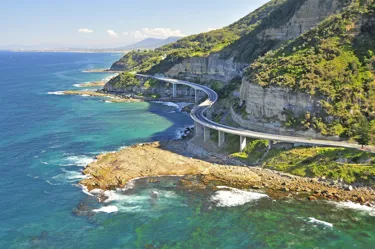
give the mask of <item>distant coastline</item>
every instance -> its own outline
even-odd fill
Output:
[[[41,50],[20,50],[4,49],[0,49],[0,51],[5,52],[13,52],[17,53],[20,52],[20,53],[24,52],[28,52],[33,53],[31,52],[40,53],[112,53],[125,54],[129,52],[130,51],[116,50]]]

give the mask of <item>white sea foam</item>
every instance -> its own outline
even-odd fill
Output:
[[[177,103],[170,102],[156,101],[151,101],[154,103],[160,104],[171,107],[179,108],[179,105],[175,104]]]
[[[49,183],[52,185],[59,185],[62,183],[72,183],[77,182],[88,177],[87,175],[82,174],[82,172],[77,171],[73,171],[63,170],[64,173],[52,177],[53,182],[49,181],[48,183]]]
[[[368,212],[371,216],[375,216],[375,208],[371,207],[370,207],[356,203],[350,202],[337,202],[339,203],[334,202],[332,203],[338,207],[338,208],[342,208],[353,209],[364,212]]]
[[[93,212],[100,212],[111,213],[118,212],[119,210],[117,206],[106,206],[98,209],[94,209]]]
[[[194,128],[194,125],[190,126],[187,126],[183,128],[179,129],[176,131],[176,135],[175,139],[178,140],[182,139],[182,138],[185,134],[185,130],[189,128],[191,129]]]
[[[95,159],[91,157],[83,155],[79,156],[70,156],[66,158],[66,164],[62,164],[61,166],[76,166],[85,167],[89,164],[95,161]]]
[[[322,225],[328,227],[333,228],[333,224],[331,223],[330,223],[316,219],[312,217],[309,217],[309,221],[307,222],[312,223],[319,225]]]
[[[153,103],[160,104],[167,106],[176,108],[179,112],[180,111],[186,106],[190,104],[193,104],[191,103],[183,102],[179,102],[175,103],[171,102],[155,101],[152,101]]]
[[[80,96],[84,97],[89,97],[91,95],[84,94]]]
[[[57,91],[53,92],[48,92],[49,95],[64,95],[64,92],[62,91]]]
[[[82,174],[82,172],[73,171],[69,171],[63,170],[65,173],[65,175],[66,179],[74,181],[83,180],[81,179],[85,179],[89,176]]]
[[[109,100],[105,101],[105,103],[114,103],[111,101],[107,101]]]
[[[81,84],[75,84],[72,86],[77,87],[82,87]]]
[[[82,192],[90,196],[95,196],[89,192],[87,187],[83,185],[78,185],[82,188]]]
[[[211,197],[211,201],[215,202],[217,207],[229,207],[240,206],[250,202],[253,202],[262,198],[268,198],[268,195],[259,193],[240,190],[238,189],[222,186],[217,188],[222,189],[224,190],[222,190],[216,191],[215,195]]]

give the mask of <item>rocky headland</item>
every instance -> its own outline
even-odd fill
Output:
[[[105,101],[117,103],[126,102],[143,102],[144,100],[140,98],[134,98],[122,96],[115,95],[113,94],[105,93],[98,91],[82,91],[69,90],[61,92],[64,95],[78,95],[85,96],[102,97],[108,99]]]
[[[84,173],[89,177],[79,182],[90,191],[95,189],[112,190],[125,187],[132,179],[165,176],[181,176],[181,183],[188,188],[205,188],[225,185],[242,189],[264,190],[271,198],[307,198],[312,201],[318,200],[349,201],[371,206],[375,205],[375,191],[367,187],[355,187],[341,183],[337,183],[321,178],[305,178],[258,167],[248,167],[241,162],[225,155],[210,152],[187,140],[177,140],[179,141],[156,142],[131,146],[115,152],[99,155],[96,161],[85,168]]]

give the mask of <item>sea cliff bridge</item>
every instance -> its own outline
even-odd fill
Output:
[[[303,144],[321,146],[327,146],[349,148],[361,149],[361,145],[345,142],[313,139],[295,136],[287,136],[253,131],[240,128],[232,127],[214,122],[210,119],[214,104],[215,104],[218,99],[217,93],[209,87],[186,81],[168,78],[137,74],[140,77],[151,78],[172,84],[173,90],[173,97],[176,97],[177,89],[177,85],[183,85],[191,87],[195,89],[195,101],[197,104],[192,110],[190,114],[195,123],[195,133],[198,137],[203,135],[204,142],[210,141],[211,129],[218,131],[218,146],[221,147],[225,144],[225,134],[239,135],[239,146],[241,152],[246,148],[246,138],[252,138],[263,139],[278,142],[283,142],[297,144]],[[198,103],[199,99],[197,91],[203,91],[208,97],[206,100],[199,104]]]

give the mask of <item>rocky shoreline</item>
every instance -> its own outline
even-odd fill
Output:
[[[116,152],[99,155],[96,162],[92,163],[85,168],[84,173],[88,177],[80,182],[89,192],[95,189],[111,190],[124,188],[131,180],[141,178],[179,175],[181,178],[180,183],[189,188],[203,188],[220,186],[224,185],[241,189],[251,189],[265,192],[272,198],[276,199],[285,198],[308,199],[312,201],[319,200],[326,200],[342,202],[348,201],[371,207],[375,207],[375,191],[367,187],[356,187],[323,179],[316,179],[299,177],[267,169],[256,167],[248,167],[232,158],[211,153],[187,140],[179,140],[175,141],[156,142],[131,146]]]
[[[85,70],[82,72],[87,73],[121,73],[124,71],[117,71],[111,70],[107,68],[108,69],[99,69]]]
[[[143,99],[129,98],[131,97],[127,98],[122,96],[113,95],[113,94],[104,93],[97,91],[80,91],[72,90],[62,91],[63,96],[64,95],[77,95],[86,96],[101,97],[108,98],[107,102],[121,103],[122,102],[144,102],[144,100]]]

